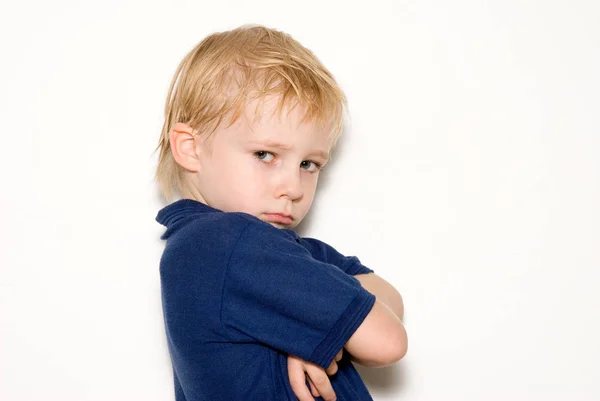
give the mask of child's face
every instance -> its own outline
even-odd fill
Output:
[[[206,204],[226,212],[244,212],[252,215],[279,228],[292,228],[299,224],[309,211],[315,193],[320,168],[327,163],[332,144],[328,129],[307,122],[300,125],[303,109],[297,106],[290,114],[285,110],[279,115],[273,112],[276,98],[265,103],[261,119],[255,119],[255,105],[251,104],[231,127],[219,127],[208,142],[198,136],[197,143],[201,168],[194,175],[194,185]]]

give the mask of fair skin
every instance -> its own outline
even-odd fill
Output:
[[[244,113],[230,126],[220,125],[210,138],[182,123],[175,124],[170,132],[171,151],[178,164],[184,168],[187,187],[183,197],[197,200],[222,211],[248,213],[278,228],[292,229],[300,223],[309,211],[315,194],[320,170],[327,164],[332,146],[329,128],[309,122],[301,122],[304,110],[299,106],[278,114],[273,111],[277,98],[269,98],[265,103],[261,114],[256,118],[256,103],[248,104]],[[407,346],[406,332],[401,322],[403,311],[402,299],[394,287],[378,276],[373,273],[355,276],[364,288],[376,296],[375,306],[343,347],[355,362],[374,367],[389,365],[404,357]],[[342,349],[326,370],[292,355],[288,359],[288,374],[292,388],[300,401],[311,401],[318,395],[329,401],[336,399],[328,376],[337,373],[337,362],[342,358]],[[309,378],[310,392],[305,383],[305,378]]]

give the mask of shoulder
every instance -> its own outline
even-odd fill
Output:
[[[222,264],[226,264],[230,256],[235,250],[240,242],[245,243],[251,240],[250,247],[256,247],[256,241],[260,241],[258,235],[251,235],[247,233],[260,232],[265,230],[262,226],[266,224],[252,216],[242,213],[211,213],[190,217],[178,227],[172,227],[173,232],[169,235],[163,255],[163,261],[173,261],[180,265],[186,265],[190,263],[198,263],[198,261]]]
[[[316,258],[324,261],[331,264],[331,260],[342,256],[335,248],[328,244],[320,240],[313,238],[305,237],[300,239],[299,243],[305,248]]]
[[[295,237],[286,232],[260,220],[254,216],[244,213],[216,213],[212,215],[207,215],[192,219],[183,227],[178,230],[177,234],[171,237],[171,243],[186,243],[195,249],[201,248],[213,252],[239,252],[243,254],[260,252],[268,249],[282,251],[306,252],[306,250],[296,242]]]
[[[331,246],[317,239],[308,237],[301,237],[299,243],[306,248],[312,252],[310,253],[317,252],[321,252]]]
[[[372,273],[373,270],[364,266],[356,256],[347,256],[341,253],[332,246],[320,240],[312,238],[301,238],[299,244],[309,251],[313,258],[326,263],[331,264],[336,266],[346,273],[351,275]]]
[[[293,231],[280,229],[259,220],[250,221],[245,225],[244,229],[241,233],[238,246],[242,248],[250,246],[260,250],[274,250],[279,252],[306,253],[306,249],[299,244],[300,240]]]
[[[221,241],[233,237],[239,237],[249,226],[256,225],[260,225],[262,222],[252,216],[242,213],[213,213],[195,216],[189,219],[184,226],[179,229],[177,234],[182,237],[201,238],[204,240],[217,241]]]

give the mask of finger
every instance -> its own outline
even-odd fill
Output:
[[[329,378],[323,369],[316,367],[311,366],[306,369],[307,374],[321,396],[325,401],[335,401],[336,397],[335,393],[331,385]]]
[[[309,377],[308,376],[309,385],[310,383],[311,392],[314,397],[319,397],[320,395],[320,394]]]
[[[338,366],[336,362],[334,362],[336,361],[332,362],[326,371],[327,375],[331,376],[337,373],[338,369]]]
[[[343,348],[342,348],[335,357],[335,361],[340,361],[342,359],[343,353]]]
[[[294,361],[288,361],[288,375],[291,387],[299,401],[315,401],[311,394],[306,385],[306,378],[304,370],[301,363],[294,363]]]

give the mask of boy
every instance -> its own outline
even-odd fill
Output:
[[[292,229],[306,216],[312,202],[320,169],[327,163],[331,149],[340,133],[345,97],[335,81],[312,53],[286,34],[262,27],[243,27],[208,36],[183,59],[171,84],[159,147],[160,155],[156,178],[167,199],[175,193],[183,198],[161,209],[156,219],[167,228],[162,238],[167,240],[160,267],[164,316],[173,369],[177,401],[254,400],[313,400],[313,396],[328,400],[372,400],[351,361],[379,367],[403,358],[408,343],[401,320],[403,308],[399,292],[353,257],[346,257],[319,240],[298,237]]]

